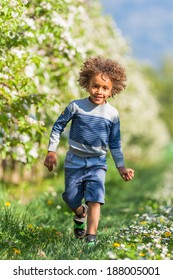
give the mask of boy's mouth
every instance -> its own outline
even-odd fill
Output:
[[[104,103],[105,101],[103,96],[94,95],[92,98],[93,100],[93,102]]]
[[[105,98],[103,96],[99,95],[95,95],[93,96],[94,98],[99,100]]]
[[[90,98],[90,100],[94,103],[102,104],[105,103],[105,100],[103,96],[99,95],[92,95]]]

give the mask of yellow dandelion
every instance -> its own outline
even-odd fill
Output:
[[[48,205],[52,205],[54,202],[52,200],[48,200],[47,203]]]
[[[28,224],[27,227],[28,229],[32,229],[33,227],[33,225],[32,224]]]
[[[151,235],[147,233],[142,234],[147,237],[149,237]]]
[[[141,253],[140,251],[139,256],[144,257],[145,255],[142,251]]]
[[[119,247],[120,245],[120,244],[116,242],[112,245],[115,247]]]
[[[21,251],[19,249],[13,248],[15,254],[20,255],[21,253]]]
[[[147,224],[147,221],[141,221],[140,224],[145,225],[143,224]]]
[[[12,206],[11,205],[11,204],[8,200],[6,203],[5,201],[5,206],[8,207]]]
[[[165,234],[163,234],[167,237],[170,237],[172,235],[171,232],[165,232]]]

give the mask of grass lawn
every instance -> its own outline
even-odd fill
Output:
[[[61,194],[63,190],[63,175],[53,176],[35,185],[24,183],[17,187],[11,186],[1,183],[0,210],[1,214],[0,231],[0,260],[26,260],[30,259],[35,260],[41,259],[50,260],[62,259],[77,260],[91,259],[95,260],[118,259],[146,259],[148,260],[173,259],[173,217],[172,198],[170,190],[170,184],[172,184],[171,171],[166,172],[160,164],[148,167],[135,168],[136,173],[134,181],[128,182],[124,182],[119,176],[111,160],[108,160],[108,167],[106,187],[106,203],[101,210],[101,217],[98,232],[98,243],[94,249],[88,249],[84,241],[78,240],[73,236],[73,215],[66,206],[61,198]]]

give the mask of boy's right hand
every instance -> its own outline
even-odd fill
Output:
[[[57,157],[56,152],[50,151],[49,151],[44,162],[44,164],[48,169],[50,173],[53,169],[55,165],[56,167],[57,161]]]

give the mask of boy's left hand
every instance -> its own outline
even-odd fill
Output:
[[[120,167],[118,168],[117,168],[121,176],[125,181],[129,181],[133,179],[134,175],[134,170],[130,168]]]

